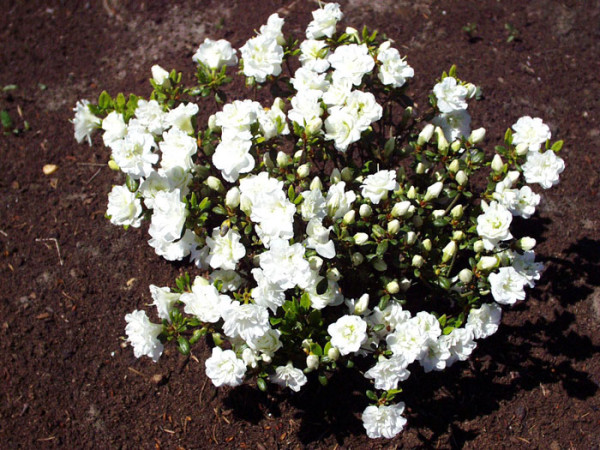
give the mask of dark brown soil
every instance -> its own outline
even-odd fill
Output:
[[[123,181],[105,166],[109,154],[97,136],[93,147],[75,144],[70,120],[75,102],[81,98],[95,99],[102,89],[149,95],[149,69],[154,63],[188,72],[193,70],[191,56],[205,36],[229,39],[237,48],[276,10],[287,17],[286,33],[302,30],[315,3],[301,0],[237,1],[2,1],[0,18],[0,87],[16,83],[16,89],[0,93],[0,108],[9,112],[17,129],[29,122],[31,130],[0,135],[0,448],[199,448],[216,447],[255,448],[357,448],[426,447],[582,449],[600,448],[600,218],[598,186],[600,159],[600,2],[567,0],[394,1],[340,0],[346,15],[343,25],[376,27],[395,41],[417,73],[411,91],[423,94],[442,71],[457,63],[460,77],[482,86],[486,99],[472,105],[473,127],[486,126],[490,147],[500,140],[504,130],[523,115],[540,116],[551,126],[553,136],[567,141],[562,156],[568,164],[559,187],[544,192],[538,216],[526,225],[539,244],[537,254],[548,265],[542,281],[525,303],[506,312],[500,332],[480,344],[472,359],[440,374],[414,373],[403,394],[409,422],[404,432],[391,441],[369,441],[358,416],[365,406],[362,380],[348,372],[333,379],[328,388],[305,389],[298,395],[263,394],[252,386],[216,390],[203,374],[207,347],[199,344],[188,359],[171,350],[156,365],[146,358],[137,360],[123,342],[124,314],[149,302],[148,284],[170,285],[183,267],[159,259],[148,245],[146,231],[114,227],[103,217],[111,184]],[[507,44],[509,22],[520,32],[516,40]],[[47,177],[42,171],[44,164],[57,164],[58,170]],[[470,22],[478,26],[470,38],[461,28]]]

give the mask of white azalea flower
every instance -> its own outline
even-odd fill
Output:
[[[509,228],[512,221],[512,214],[503,206],[496,201],[492,201],[483,214],[477,217],[477,233],[482,238],[485,250],[493,250],[499,242],[511,239],[512,235]]]
[[[138,189],[138,191],[144,199],[144,203],[148,209],[152,209],[154,204],[154,198],[159,191],[170,191],[172,187],[167,176],[162,176],[156,171],[152,171],[148,177],[142,181]]]
[[[527,157],[527,161],[522,167],[525,179],[527,183],[537,183],[546,190],[559,183],[559,176],[564,170],[565,166],[564,162],[560,157],[556,156],[555,152],[549,150],[543,153],[535,152],[530,152]]]
[[[530,152],[537,152],[545,142],[551,138],[551,133],[549,127],[545,124],[543,122],[541,118],[533,118],[529,116],[525,116],[518,119],[516,123],[511,126],[514,131],[512,144],[515,145],[525,144]]]
[[[329,49],[326,42],[322,40],[308,39],[300,44],[300,52],[299,60],[303,67],[309,70],[319,73],[323,73],[329,68],[330,64],[327,58],[329,53]]]
[[[441,340],[447,340],[450,357],[446,362],[447,367],[450,367],[455,361],[466,361],[478,344],[474,341],[474,337],[472,331],[466,328],[456,328],[448,334],[440,337]]]
[[[408,78],[412,78],[414,75],[414,70],[401,58],[397,49],[390,47],[390,41],[386,41],[379,46],[377,59],[381,64],[379,70],[378,77],[384,85],[390,85],[395,88],[400,88],[405,84]]]
[[[149,229],[149,233],[153,238],[163,240],[168,242],[172,242],[180,238],[188,212],[185,203],[181,201],[180,191],[176,189],[173,191],[161,191],[157,192],[154,198],[154,208]]]
[[[331,38],[335,32],[337,22],[342,19],[343,14],[338,3],[327,3],[322,7],[312,12],[313,19],[309,24],[306,30],[306,37],[309,39],[318,39],[323,37],[327,37]]]
[[[408,379],[411,373],[407,370],[408,363],[402,355],[396,355],[389,359],[381,357],[375,365],[365,373],[365,378],[372,379],[374,380],[374,385],[376,389],[385,390],[397,389],[399,382]]]
[[[140,200],[137,198],[135,193],[130,192],[126,186],[114,186],[108,196],[108,201],[107,214],[110,218],[110,222],[119,226],[131,226],[135,228],[140,226],[142,219],[142,208]]]
[[[465,327],[471,331],[475,339],[482,339],[490,336],[496,332],[499,326],[501,320],[502,310],[497,304],[491,303],[483,303],[480,308],[472,309],[469,313]]]
[[[213,163],[216,168],[220,170],[224,179],[229,182],[236,182],[240,174],[250,172],[255,166],[255,162],[254,158],[249,152],[253,143],[249,140],[237,138],[230,138],[220,142],[216,148],[212,158]]]
[[[407,421],[401,414],[404,413],[405,405],[402,401],[396,404],[388,406],[384,405],[376,406],[372,405],[367,407],[362,414],[363,425],[369,438],[373,439],[382,437],[390,439],[400,433]]]
[[[216,269],[221,268],[221,269],[234,270],[238,261],[246,255],[246,250],[244,246],[240,241],[242,235],[230,228],[223,236],[219,227],[215,227],[212,232],[212,237],[206,237],[206,243],[210,250],[206,260],[211,267]]]
[[[175,302],[179,301],[180,293],[171,292],[170,287],[159,287],[155,285],[151,284],[149,287],[154,306],[156,306],[158,315],[162,319],[166,319],[170,321],[170,313],[173,309]]]
[[[208,68],[216,70],[220,69],[224,66],[233,66],[237,64],[238,60],[236,54],[236,52],[228,41],[221,39],[216,41],[206,38],[204,42],[201,44],[192,58],[194,62],[205,64]]]
[[[262,306],[254,304],[241,304],[237,302],[233,302],[226,310],[223,315],[224,322],[223,327],[223,331],[228,337],[233,338],[241,337],[245,342],[252,342],[264,335],[270,329],[269,318],[269,314],[266,308]]]
[[[199,109],[198,105],[192,103],[182,104],[177,107],[166,114],[165,121],[167,126],[177,128],[186,133],[190,134],[194,132],[194,128],[191,121],[192,117],[198,113]]]
[[[151,133],[156,136],[161,135],[162,133],[168,126],[166,122],[166,114],[163,110],[161,105],[155,100],[148,101],[143,99],[138,100],[135,116],[138,120],[140,125],[146,128]]]
[[[332,75],[334,82],[339,79],[347,79],[351,81],[353,85],[358,86],[362,83],[362,79],[364,75],[372,70],[375,64],[373,57],[369,53],[366,44],[350,44],[339,46],[328,58],[332,68],[335,69]]]
[[[257,286],[252,290],[251,294],[256,304],[268,308],[275,313],[278,307],[282,306],[285,300],[285,290],[281,288],[278,284],[270,282],[266,277],[262,269],[258,268],[254,268],[251,272],[257,284]]]
[[[87,100],[79,100],[73,110],[75,114],[73,121],[74,127],[74,136],[78,143],[81,143],[85,138],[88,142],[91,147],[91,135],[95,129],[99,127],[101,123],[101,119],[96,116],[90,111],[89,106],[90,102]]]
[[[307,238],[305,241],[306,248],[312,248],[316,250],[318,254],[324,258],[330,259],[334,257],[336,253],[333,241],[328,238],[332,227],[323,227],[321,219],[314,218],[309,221],[307,228]]]
[[[518,272],[512,267],[501,267],[496,273],[490,273],[488,279],[490,284],[492,295],[495,301],[501,304],[511,305],[520,300],[524,300],[526,296],[524,288],[528,281],[523,275]]]
[[[277,285],[282,289],[290,289],[296,286],[303,288],[307,287],[311,274],[309,262],[304,257],[305,249],[303,245],[298,242],[290,246],[288,241],[280,239],[273,239],[268,250],[260,254],[259,258],[260,266],[263,270],[264,274],[269,281]]]
[[[269,376],[270,381],[283,387],[288,387],[295,392],[299,392],[301,388],[307,381],[306,375],[299,369],[295,368],[290,361],[286,366],[279,366],[275,368],[275,373]]]
[[[244,362],[236,357],[235,353],[231,350],[223,350],[219,347],[212,348],[212,355],[205,362],[205,370],[206,374],[217,388],[223,385],[233,386],[237,386],[241,384],[244,378],[246,371],[246,366]]]
[[[462,109],[460,110],[456,110],[446,113],[441,113],[432,120],[432,124],[440,127],[443,131],[445,137],[450,143],[462,137],[468,137],[471,132],[470,124],[471,122],[471,116],[466,110]]]
[[[162,154],[161,163],[161,167],[164,171],[168,171],[175,167],[180,167],[186,171],[191,169],[194,165],[191,157],[197,153],[197,144],[196,139],[190,136],[179,128],[174,127],[163,134],[163,140],[159,145]]]
[[[457,83],[457,80],[453,77],[446,77],[441,82],[436,84],[433,89],[433,92],[437,100],[437,106],[441,113],[449,113],[458,110],[467,109],[466,99],[468,92],[467,88]]]
[[[344,216],[351,208],[353,203],[356,199],[356,194],[351,190],[345,193],[345,182],[341,181],[331,185],[327,194],[325,201],[328,214],[334,221]]]
[[[392,170],[379,170],[379,171],[366,177],[361,186],[361,194],[364,198],[368,198],[373,204],[379,204],[382,199],[386,199],[389,191],[392,191],[397,189],[399,185],[396,181],[396,172]]]
[[[356,116],[351,109],[344,107],[332,109],[324,124],[326,132],[324,136],[326,140],[333,140],[335,148],[342,152],[346,152],[349,145],[356,142],[360,139],[361,133],[360,128],[357,123]]]
[[[243,72],[246,77],[254,77],[257,82],[262,83],[265,81],[267,76],[278,76],[281,72],[281,65],[284,53],[282,47],[278,44],[277,40],[267,35],[259,35],[248,40],[244,46],[239,49],[243,60]]]
[[[128,127],[124,120],[123,115],[115,111],[111,111],[102,121],[101,127],[104,131],[103,138],[104,145],[112,149],[112,145],[126,136],[128,132]]]
[[[162,330],[162,325],[152,323],[147,316],[145,311],[137,310],[124,316],[127,323],[125,330],[127,335],[127,341],[133,346],[135,358],[139,358],[144,355],[152,358],[154,362],[157,362],[162,353],[164,347],[158,338]]]
[[[153,165],[157,163],[159,158],[159,154],[152,152],[156,145],[154,138],[150,133],[134,130],[130,130],[124,139],[113,142],[112,147],[112,157],[122,171],[135,179],[149,176],[153,169]]]
[[[228,296],[219,294],[215,286],[202,279],[202,282],[195,281],[192,287],[192,292],[181,294],[179,300],[185,304],[184,312],[197,317],[200,321],[210,323],[215,323],[225,316],[232,302]],[[200,276],[195,279],[198,280]]]
[[[341,355],[346,355],[358,351],[363,343],[367,340],[367,323],[361,317],[354,315],[344,315],[335,322],[329,325],[327,331],[331,337],[331,345],[339,349]]]

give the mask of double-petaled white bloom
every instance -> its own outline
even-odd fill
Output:
[[[212,160],[215,167],[221,170],[221,174],[226,181],[231,182],[236,182],[240,174],[250,172],[255,166],[255,162],[254,157],[249,153],[252,146],[251,140],[242,138],[231,137],[224,140],[218,144],[212,157]]]
[[[190,254],[192,250],[196,249],[199,244],[198,236],[192,231],[186,228],[185,231],[181,239],[174,241],[168,241],[161,238],[151,238],[148,242],[151,247],[155,249],[156,254],[170,261],[179,261]]]
[[[301,95],[305,92],[311,90],[315,90],[321,96],[328,88],[330,83],[326,79],[324,74],[320,74],[304,67],[299,67],[296,71],[293,78],[290,80],[295,90]]]
[[[327,281],[327,288],[324,293],[319,294],[317,291],[317,287],[324,279],[324,277],[320,276],[317,271],[312,271],[310,281],[305,291],[311,302],[311,307],[320,310],[328,306],[336,306],[341,304],[344,300],[344,299],[339,286],[336,281],[329,279]]]
[[[322,220],[327,214],[325,206],[325,199],[320,189],[312,189],[301,193],[303,200],[299,208],[304,221],[309,221],[315,218]]]
[[[467,104],[466,99],[468,92],[467,88],[457,83],[457,80],[453,77],[447,77],[435,85],[433,89],[434,95],[436,96],[438,109],[443,113],[449,113],[456,110],[467,109]]]
[[[158,337],[162,331],[162,325],[152,323],[147,316],[145,311],[140,310],[136,310],[124,316],[127,323],[125,330],[127,335],[127,340],[133,346],[135,358],[139,358],[144,355],[152,358],[155,363],[161,355],[164,348]]]
[[[210,323],[215,323],[225,316],[232,302],[228,296],[220,294],[214,285],[208,283],[208,281],[198,276],[192,285],[192,292],[182,294],[179,300],[185,304],[184,312],[197,317],[200,321]]]
[[[433,124],[440,127],[443,131],[445,137],[450,143],[462,137],[468,137],[471,132],[470,124],[471,122],[471,116],[466,110],[462,109],[460,110],[455,110],[448,113],[442,113],[435,117],[432,121]]]
[[[412,78],[414,75],[414,70],[401,57],[397,49],[391,47],[390,41],[386,41],[379,46],[377,57],[378,60],[381,64],[378,75],[381,82],[385,85],[389,85],[395,88],[399,88],[405,84],[408,78]]]
[[[112,147],[112,157],[122,171],[135,179],[149,176],[153,169],[153,165],[157,163],[159,158],[159,154],[152,152],[156,145],[154,138],[150,133],[144,132],[136,129],[129,131],[125,138],[113,142]]]
[[[237,64],[238,60],[236,54],[236,52],[228,41],[221,39],[216,41],[206,38],[204,42],[201,44],[192,58],[194,62],[205,64],[208,68],[217,70],[225,66],[233,66]]]
[[[282,344],[280,340],[281,333],[277,330],[269,329],[263,335],[259,336],[252,340],[247,342],[248,344],[253,350],[261,352],[264,355],[271,357],[276,353],[278,349],[282,347]]]
[[[518,272],[511,266],[507,267],[501,267],[497,272],[489,274],[488,280],[490,284],[492,295],[495,301],[501,304],[511,305],[515,303],[519,300],[524,300],[526,296],[524,288],[528,281],[523,275]]]
[[[259,194],[255,199],[251,214],[251,220],[257,224],[256,231],[266,247],[270,245],[271,240],[276,239],[283,239],[287,240],[293,238],[293,221],[296,209],[295,205],[291,203],[285,194],[282,190],[279,190],[268,193]]]
[[[194,128],[192,124],[192,117],[198,113],[199,109],[197,105],[193,103],[182,104],[177,107],[166,114],[165,121],[167,126],[177,128],[186,133],[190,134],[194,132]]]
[[[375,365],[364,374],[366,378],[374,380],[374,385],[376,389],[386,390],[397,389],[399,382],[408,379],[411,373],[407,370],[408,363],[402,355],[396,355],[389,359],[382,356]]]
[[[327,331],[331,337],[331,345],[339,349],[340,354],[345,355],[358,351],[362,345],[367,339],[367,323],[361,317],[354,315],[344,315],[335,322],[329,325]]]
[[[335,148],[342,152],[346,152],[349,145],[359,140],[361,135],[361,131],[358,125],[356,116],[350,108],[342,107],[333,108],[324,123],[326,132],[324,136],[326,140],[333,140]]]
[[[430,372],[433,370],[440,371],[446,368],[447,362],[451,357],[450,348],[450,341],[444,336],[439,337],[436,341],[430,342],[426,350],[419,360],[419,362],[426,373]]]
[[[257,284],[257,285],[251,292],[252,297],[257,305],[258,305],[268,308],[275,313],[278,307],[282,306],[285,300],[285,290],[277,284],[270,281],[264,274],[263,270],[259,268],[252,269],[252,274]]]
[[[386,199],[388,192],[397,189],[399,185],[396,181],[396,172],[392,170],[379,170],[379,171],[366,177],[361,186],[361,194],[364,198],[368,198],[373,204],[379,204],[382,199]]]
[[[259,124],[259,129],[266,141],[280,134],[285,135],[289,134],[290,131],[286,120],[286,116],[283,111],[284,103],[280,98],[276,98],[273,103],[272,107],[270,109],[262,108],[258,111],[257,119]]]
[[[91,135],[95,129],[99,127],[101,123],[101,119],[96,116],[90,111],[89,106],[90,102],[87,100],[79,100],[73,110],[75,114],[73,121],[74,127],[74,136],[78,143],[81,143],[85,138],[88,142],[91,147]]]
[[[388,406],[384,405],[376,406],[372,405],[367,407],[362,414],[363,425],[369,438],[379,438],[383,437],[388,439],[392,438],[401,432],[407,421],[402,415],[404,411],[405,405],[402,401],[396,404]]]
[[[383,108],[377,102],[373,93],[356,90],[351,92],[350,92],[345,101],[346,107],[355,114],[357,122],[361,132],[366,130],[371,124],[381,119],[383,112]]]
[[[294,367],[291,361],[285,366],[279,366],[275,368],[275,373],[269,376],[270,381],[283,387],[287,387],[296,392],[300,391],[301,387],[307,382],[307,378],[303,371]]]
[[[306,30],[306,37],[309,39],[318,39],[322,37],[327,37],[331,38],[335,32],[337,23],[342,19],[343,14],[338,3],[326,3],[323,8],[320,8],[312,12],[313,19],[309,24]]]
[[[323,101],[328,107],[330,111],[332,107],[338,106],[342,106],[346,104],[346,102],[352,91],[352,84],[350,80],[346,79],[338,79],[333,82],[329,87],[327,91],[323,95]]]
[[[341,218],[351,209],[352,205],[356,199],[356,195],[353,190],[345,192],[345,182],[341,181],[331,185],[325,199],[326,208],[329,216],[334,220]]]
[[[446,341],[443,345],[448,345],[448,349],[450,353],[450,357],[446,361],[447,368],[457,361],[465,361],[471,354],[477,345],[471,330],[466,328],[456,328],[447,335],[441,336],[439,340]]]
[[[530,152],[527,157],[527,161],[522,167],[525,179],[527,183],[537,183],[546,190],[559,183],[559,176],[565,168],[564,161],[554,153],[554,151],[549,150],[543,153],[535,152]]]
[[[206,260],[211,267],[216,269],[218,268],[230,270],[234,270],[238,261],[247,254],[244,246],[240,241],[241,235],[232,229],[230,229],[223,235],[219,227],[215,227],[212,232],[212,237],[207,237],[206,242],[210,250]]]
[[[320,118],[324,111],[323,110],[320,104],[320,98],[322,95],[322,91],[312,90],[307,90],[293,97],[291,100],[292,109],[288,113],[289,120],[296,123],[302,127],[305,127],[313,121]]]
[[[185,203],[181,201],[179,188],[172,191],[161,191],[157,192],[154,198],[154,208],[149,229],[149,233],[153,238],[163,240],[167,242],[172,242],[180,238],[185,221],[188,213]]]
[[[535,252],[531,250],[521,253],[513,253],[512,258],[512,267],[521,275],[526,279],[526,283],[531,287],[535,287],[535,281],[539,280],[541,272],[545,266],[541,263],[535,261]]]
[[[212,355],[205,361],[205,370],[206,374],[217,388],[223,385],[233,386],[237,386],[241,384],[244,378],[246,371],[246,365],[242,360],[238,359],[235,353],[231,350],[223,350],[219,347],[212,348]]]
[[[529,116],[525,116],[518,119],[516,123],[511,126],[514,131],[512,144],[515,145],[525,144],[530,152],[537,152],[546,141],[551,138],[551,133],[549,127],[545,124],[543,122],[541,118],[533,118]]]
[[[389,349],[396,355],[403,355],[409,364],[422,356],[427,349],[430,342],[430,336],[416,319],[412,318],[398,325],[394,331],[386,336],[386,341]]]
[[[285,43],[285,39],[282,33],[282,28],[284,24],[284,20],[276,13],[270,15],[268,19],[266,24],[261,26],[259,30],[259,34],[276,40],[278,44],[282,45]]]
[[[496,332],[500,324],[502,313],[502,309],[497,304],[491,303],[483,303],[480,308],[474,308],[470,310],[465,327],[471,331],[475,339],[482,339],[490,336]]]
[[[155,285],[150,285],[149,287],[151,295],[153,302],[152,304],[157,308],[158,317],[162,319],[166,319],[170,321],[170,313],[173,309],[174,305],[180,298],[180,294],[175,292],[171,292],[170,287],[159,287]]]
[[[363,76],[372,70],[375,64],[373,57],[369,54],[368,47],[364,44],[350,44],[337,47],[333,54],[328,57],[331,66],[334,70],[332,77],[334,81],[341,79],[349,79],[353,85],[358,86],[361,84]]]
[[[140,184],[138,191],[143,197],[145,206],[150,209],[152,209],[154,204],[154,199],[157,193],[161,191],[171,191],[174,187],[170,183],[169,179],[165,176],[160,175],[157,171],[152,171],[148,177]]]
[[[229,131],[232,136],[248,135],[248,139],[251,139],[250,127],[256,122],[259,112],[262,108],[260,104],[251,100],[248,99],[244,100],[236,100],[223,106],[223,109],[215,114],[215,125],[223,128],[223,139],[226,139]]]
[[[163,140],[159,145],[162,154],[161,163],[161,167],[164,171],[168,171],[176,167],[180,167],[185,171],[189,171],[194,165],[191,157],[197,153],[197,143],[195,139],[179,128],[174,127],[163,134]]]
[[[108,201],[107,214],[110,218],[110,222],[119,226],[131,226],[136,228],[140,226],[142,219],[142,208],[140,200],[137,198],[135,193],[130,192],[126,186],[120,186],[118,185],[113,187],[111,191],[108,195]]]
[[[277,192],[282,192],[283,186],[283,182],[269,176],[267,172],[261,172],[257,175],[249,175],[240,180],[240,207],[247,215],[251,215],[253,209],[255,205],[259,205],[264,196],[277,195]]]
[[[269,314],[266,308],[262,306],[254,304],[241,304],[237,302],[232,302],[223,315],[224,322],[223,327],[223,332],[229,337],[234,339],[238,337],[242,338],[245,342],[253,342],[265,334],[270,329],[269,318]]]
[[[335,250],[334,242],[328,238],[332,227],[324,227],[321,219],[314,218],[309,221],[306,228],[307,238],[305,244],[307,248],[315,249],[318,254],[324,258],[330,259],[334,257],[336,253]]]
[[[111,148],[113,144],[124,138],[128,132],[128,128],[125,122],[122,114],[112,110],[102,121],[101,127],[104,131],[103,138],[104,145]]]
[[[270,244],[270,248],[259,256],[260,265],[266,278],[272,283],[276,284],[282,289],[290,289],[296,286],[303,288],[307,287],[311,276],[311,272],[309,263],[304,257],[305,249],[303,245],[298,242],[290,246],[288,241],[281,239],[274,239]]]
[[[139,99],[137,105],[135,116],[139,120],[139,125],[147,129],[152,134],[156,136],[161,135],[164,130],[168,127],[166,120],[167,115],[163,110],[161,105],[155,100],[146,101],[148,100]]]
[[[309,70],[319,73],[325,72],[329,68],[330,64],[327,58],[329,54],[329,49],[326,42],[322,40],[308,39],[300,43],[300,53],[299,60],[303,67]]]
[[[278,76],[281,72],[281,66],[284,54],[283,48],[278,44],[277,40],[267,35],[259,35],[248,40],[244,46],[239,49],[243,60],[243,73],[248,77],[254,77],[257,82],[261,83],[265,81],[268,76]]]
[[[477,233],[482,238],[485,250],[493,250],[499,242],[511,239],[512,235],[510,232],[510,225],[512,221],[512,214],[503,206],[496,201],[492,201],[482,214],[477,217]]]
[[[540,195],[536,194],[529,186],[522,186],[517,192],[514,204],[510,209],[512,213],[516,216],[520,216],[526,219],[530,218],[535,212],[536,208],[540,201]]]

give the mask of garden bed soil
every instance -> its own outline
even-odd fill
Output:
[[[410,89],[420,104],[440,73],[456,63],[459,76],[482,87],[485,99],[470,106],[474,128],[486,126],[489,147],[501,142],[504,131],[522,115],[541,116],[550,126],[554,137],[565,140],[566,169],[557,188],[543,192],[538,215],[527,223],[527,231],[538,240],[537,254],[547,267],[542,280],[521,305],[506,309],[499,333],[480,343],[472,358],[441,373],[427,374],[416,368],[400,397],[407,405],[408,426],[396,439],[370,441],[365,435],[359,415],[366,406],[363,379],[349,372],[333,377],[326,389],[315,384],[297,394],[275,391],[265,394],[252,385],[216,389],[203,374],[208,347],[201,342],[188,358],[169,348],[157,364],[146,358],[136,359],[124,340],[124,314],[150,303],[148,284],[167,286],[188,266],[162,261],[148,245],[145,227],[124,231],[104,219],[109,189],[124,180],[106,166],[109,154],[96,134],[93,147],[76,144],[70,122],[77,99],[95,99],[102,90],[149,95],[150,68],[154,63],[191,73],[193,52],[205,37],[226,38],[238,49],[274,11],[286,18],[285,33],[301,33],[317,3],[303,0],[234,1],[4,1],[0,18],[0,88],[14,84],[17,88],[0,91],[0,109],[8,111],[18,132],[0,136],[0,448],[417,448],[598,448],[600,441],[600,216],[598,187],[600,143],[600,3],[594,1],[510,0],[340,1],[346,16],[341,26],[377,28],[394,41],[417,73]],[[46,176],[42,168],[53,163],[59,169]],[[511,43],[506,23],[519,33]],[[477,25],[471,36],[461,29],[469,24]]]

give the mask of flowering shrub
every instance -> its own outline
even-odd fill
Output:
[[[126,181],[109,192],[107,216],[114,225],[137,227],[148,220],[149,244],[169,262],[189,258],[194,267],[171,287],[149,286],[160,324],[152,323],[144,310],[126,315],[126,334],[137,358],[145,354],[157,362],[166,343],[174,343],[184,355],[204,335],[213,346],[205,372],[216,386],[236,386],[252,378],[263,391],[270,382],[298,392],[312,375],[325,385],[331,372],[342,366],[358,369],[374,386],[365,394],[373,402],[362,414],[367,436],[391,438],[404,428],[404,403],[395,401],[402,384],[419,365],[426,372],[443,369],[470,357],[477,341],[497,332],[502,306],[525,300],[525,290],[538,280],[543,266],[534,260],[534,239],[511,232],[512,221],[531,218],[541,198],[529,185],[546,189],[557,184],[565,163],[557,156],[563,141],[550,144],[551,132],[540,118],[520,117],[492,153],[484,151],[485,129],[472,129],[467,103],[481,94],[477,87],[459,79],[453,66],[433,87],[428,110],[417,112],[407,92],[414,71],[389,41],[379,42],[376,32],[349,29],[339,34],[336,25],[343,15],[338,4],[329,3],[314,11],[302,43],[282,35],[284,20],[275,13],[237,52],[227,41],[206,39],[195,54],[197,84],[184,88],[181,74],[153,66],[150,98],[102,93],[96,105],[83,100],[75,108],[75,138],[90,142],[94,129],[103,129],[103,143],[111,150],[110,167],[124,173]],[[276,85],[283,98],[274,98],[267,106],[246,98],[223,104],[223,89],[231,80],[227,70],[239,64],[251,97],[266,84]],[[199,123],[199,101],[213,97],[220,106],[206,123]]]

